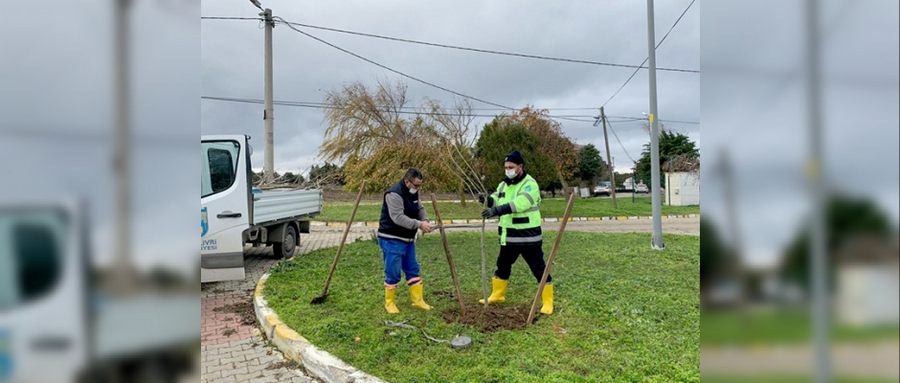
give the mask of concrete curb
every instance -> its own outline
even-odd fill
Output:
[[[254,308],[256,317],[262,328],[264,334],[287,358],[298,363],[312,376],[325,382],[332,383],[384,383],[386,382],[368,374],[348,364],[331,354],[318,348],[281,321],[276,313],[269,307],[263,293],[265,283],[269,276],[268,271],[258,281],[254,294]]]
[[[601,217],[570,217],[570,222],[575,221],[606,221],[615,220],[619,221],[630,220],[649,220],[653,218],[649,216],[603,216]],[[342,228],[346,227],[346,222],[330,221],[311,221],[310,226],[338,228]],[[480,224],[482,219],[444,219],[443,223],[448,225],[453,224]],[[378,228],[379,222],[377,221],[360,221],[351,223],[351,227],[359,227]],[[662,219],[700,218],[700,214],[684,214],[680,215],[663,215]],[[542,218],[543,223],[555,223],[561,220],[557,217]],[[497,219],[488,219],[487,223],[496,223]]]

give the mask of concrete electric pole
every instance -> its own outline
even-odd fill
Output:
[[[114,127],[113,170],[115,188],[114,199],[115,232],[114,243],[114,258],[110,280],[111,286],[116,293],[125,294],[132,292],[135,280],[135,272],[130,252],[132,231],[131,210],[131,153],[130,148],[131,140],[130,117],[130,84],[129,80],[130,54],[128,47],[130,15],[132,0],[116,0],[115,4],[114,65],[114,92],[115,96]]]
[[[607,164],[608,162],[610,180],[611,184],[610,193],[612,201],[612,205],[615,210],[617,208],[616,195],[616,185],[614,175],[614,169],[608,142],[607,129],[607,122],[604,108],[602,105],[600,109],[601,113],[601,120],[603,128],[605,147],[606,152],[607,156]]]
[[[267,8],[263,8],[258,0],[250,0],[253,5],[263,11],[258,15],[264,17],[265,27],[264,46],[265,50],[264,57],[264,112],[263,116],[264,120],[265,140],[264,156],[263,179],[263,183],[270,182],[274,179],[274,119],[273,96],[273,70],[272,47],[272,31],[274,27],[274,22],[271,9]]]

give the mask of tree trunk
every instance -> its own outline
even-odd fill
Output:
[[[563,196],[567,198],[572,193],[567,182],[563,176],[561,171],[558,167],[557,170],[557,175],[559,178],[563,191]]]
[[[458,193],[462,207],[466,207],[467,203],[464,187],[465,186],[460,186],[458,189]]]

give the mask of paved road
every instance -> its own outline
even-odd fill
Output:
[[[631,232],[652,232],[652,220],[641,217],[640,219],[617,220],[585,221],[572,221],[567,223],[566,231],[624,233]],[[670,234],[699,235],[699,227],[700,217],[693,218],[666,218],[662,219],[663,233]],[[480,225],[475,226],[469,225],[448,225],[448,230],[480,230]],[[551,230],[555,231],[559,229],[560,222],[545,222],[542,226],[542,230]],[[496,232],[496,223],[487,225],[487,229],[492,232]]]
[[[252,296],[257,280],[276,263],[271,248],[259,247],[246,247],[245,252],[246,276],[244,280],[202,284],[201,291],[201,383],[258,382],[311,382],[315,381],[283,358],[277,350],[269,346],[259,331],[253,312]],[[576,221],[568,223],[567,230],[589,232],[648,232],[652,230],[651,221],[647,219],[616,221]],[[301,236],[301,245],[297,252],[298,256],[320,248],[338,246],[342,232],[339,228],[313,227],[312,232]],[[663,221],[664,232],[671,233],[699,235],[699,218],[670,218]],[[370,228],[353,228],[348,238],[348,242],[371,236],[374,231]],[[542,227],[546,230],[557,230],[560,223],[547,223]],[[475,227],[463,227],[449,230],[480,230]],[[496,224],[489,226],[489,230],[496,230]]]
[[[788,346],[726,347],[701,347],[701,375],[722,375],[735,376],[761,374],[783,374],[800,375],[809,374],[813,369],[813,357],[812,348],[808,345],[794,345]],[[863,344],[838,344],[831,347],[832,369],[836,375],[848,377],[862,377],[895,380],[900,379],[900,367],[897,363],[900,358],[900,345],[895,341],[884,341],[886,342]]]

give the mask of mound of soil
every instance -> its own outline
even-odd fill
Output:
[[[466,303],[466,314],[461,316],[458,307],[445,311],[442,316],[447,323],[460,323],[472,326],[484,333],[494,332],[494,331],[526,328],[525,323],[527,319],[530,306],[521,304],[517,305],[507,303],[494,305],[490,305],[486,308],[476,302]]]

